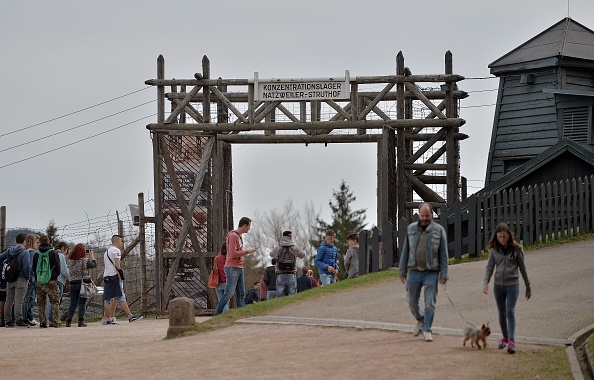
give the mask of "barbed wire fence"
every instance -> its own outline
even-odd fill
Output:
[[[57,226],[57,240],[67,242],[71,247],[77,243],[83,243],[87,249],[92,249],[97,262],[97,267],[89,270],[91,277],[102,290],[104,265],[104,253],[110,245],[112,236],[121,232],[125,242],[123,253],[139,236],[139,226],[134,224],[134,218],[129,207],[125,207],[122,211],[109,211],[106,215],[91,218],[78,222]],[[142,270],[140,250],[140,245],[136,244],[122,260],[121,264],[125,273],[124,290],[128,306],[133,312],[144,310],[151,312],[156,311],[156,287],[157,283],[155,245],[155,224],[145,222],[146,271],[147,287],[147,297],[146,308],[141,304],[142,294]],[[103,301],[102,292],[87,301],[86,318],[102,317],[103,313]],[[68,287],[66,284],[60,310],[62,319],[64,319],[70,303]],[[149,199],[143,203],[147,214],[154,215],[154,199]],[[7,235],[11,231],[27,229],[44,234],[45,228],[15,227],[7,229]],[[118,231],[120,223],[123,227],[122,231]],[[119,306],[117,311],[122,310]]]

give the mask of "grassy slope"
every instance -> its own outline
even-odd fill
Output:
[[[306,292],[298,293],[290,297],[284,297],[235,309],[196,325],[194,329],[179,336],[187,336],[227,327],[233,324],[236,320],[246,318],[266,315],[275,310],[285,306],[317,298],[321,296],[350,289],[359,288],[386,281],[396,281],[398,274],[398,270],[389,270],[355,278],[348,281],[341,281],[331,286],[313,288]],[[543,379],[571,379],[572,375],[568,359],[564,347],[544,346],[537,350],[528,351],[521,355],[515,355],[513,361],[503,361],[492,373],[483,374],[482,378],[497,379],[532,379],[536,378]],[[527,252],[561,244],[590,239],[594,239],[594,234],[585,234],[577,236],[538,244],[524,248]],[[451,265],[474,261],[486,260],[488,254],[484,253],[472,259],[465,254],[461,260],[450,259]],[[594,348],[594,336],[590,340],[590,345]]]

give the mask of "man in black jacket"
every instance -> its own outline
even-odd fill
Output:
[[[312,288],[312,283],[311,279],[308,275],[308,267],[304,266],[302,269],[302,274],[297,280],[297,292],[301,292]]]
[[[35,273],[36,279],[40,274],[37,273],[37,264],[39,260],[39,253],[48,253],[51,272],[51,277],[48,283],[42,284],[37,281],[37,296],[38,312],[40,320],[40,328],[47,328],[48,326],[45,310],[46,306],[46,297],[49,297],[50,302],[52,309],[52,313],[53,321],[50,321],[50,327],[61,327],[59,319],[59,311],[60,291],[57,283],[57,279],[61,271],[61,266],[59,256],[53,249],[53,247],[49,244],[50,240],[46,234],[39,238],[40,245],[33,258],[32,273]]]
[[[276,272],[275,274],[276,259],[272,259],[271,265],[267,267],[263,276],[263,281],[267,288],[267,295],[266,299],[269,300],[276,298]]]

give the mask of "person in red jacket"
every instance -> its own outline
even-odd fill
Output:
[[[236,301],[238,308],[244,306],[245,292],[244,276],[243,271],[244,256],[256,252],[255,248],[244,250],[243,245],[242,234],[247,233],[251,227],[251,220],[247,217],[242,217],[239,222],[237,230],[232,230],[227,234],[226,239],[227,252],[224,269],[226,277],[226,285],[223,297],[219,302],[214,314],[214,316],[221,314],[225,306],[234,294],[237,293]]]

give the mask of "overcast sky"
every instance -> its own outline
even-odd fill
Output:
[[[436,74],[444,72],[444,53],[452,50],[455,73],[470,78],[490,77],[487,65],[568,15],[568,1],[536,0],[486,2],[473,0],[381,1],[322,0],[276,1],[109,1],[93,2],[69,1],[6,1],[0,1],[0,115],[0,205],[7,206],[7,227],[44,228],[52,218],[58,227],[127,210],[127,204],[136,202],[139,191],[153,199],[152,143],[145,125],[156,121],[156,88],[145,86],[143,81],[156,77],[156,60],[160,53],[165,57],[165,78],[190,78],[201,69],[202,56],[207,55],[211,63],[211,77],[252,78],[257,71],[261,78],[331,77],[344,75],[346,69],[353,76],[393,75],[396,55],[402,50],[407,66],[416,74]],[[329,221],[328,202],[343,178],[357,197],[354,207],[367,209],[367,223],[376,224],[376,148],[375,144],[325,145],[233,145],[233,164],[235,219],[279,207],[289,198],[300,208],[308,198],[322,211],[322,217]],[[468,121],[460,130],[471,137],[461,143],[461,174],[469,179],[469,194],[483,187],[498,84],[498,79],[467,79],[458,85],[471,95],[461,102],[460,116]],[[594,0],[570,0],[569,15],[578,22],[594,30]]]

